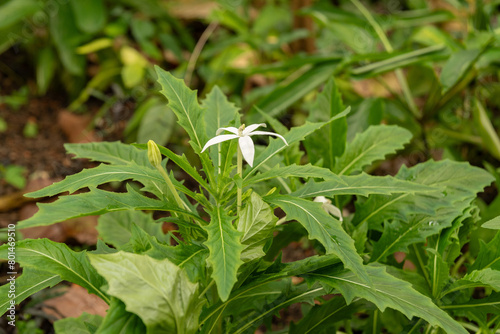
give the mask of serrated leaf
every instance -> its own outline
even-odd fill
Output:
[[[213,269],[212,276],[217,286],[219,295],[222,301],[227,300],[232,289],[237,280],[237,271],[243,262],[240,258],[244,247],[240,240],[242,233],[236,230],[232,224],[232,218],[226,214],[224,208],[216,207],[210,214],[211,219],[209,225],[202,227],[208,232],[208,240],[204,243],[210,251],[210,255],[208,261],[211,265]]]
[[[357,225],[367,221],[371,228],[377,228],[386,219],[408,220],[412,214],[420,214],[433,215],[441,207],[446,207],[458,202],[470,201],[486,186],[493,180],[492,176],[482,169],[471,166],[467,163],[444,160],[439,162],[428,161],[409,168],[403,166],[395,177],[401,180],[406,180],[436,188],[435,191],[411,194],[397,194],[388,196],[380,195],[373,195],[363,204],[356,203],[356,214],[352,222]]]
[[[0,316],[6,312],[11,300],[15,300],[15,304],[19,304],[24,300],[35,293],[47,287],[52,287],[62,281],[59,275],[51,273],[31,267],[26,267],[23,270],[23,274],[15,279],[15,297],[9,299],[10,281],[0,287]],[[10,274],[6,277],[9,278]]]
[[[95,333],[89,329],[90,327],[94,328],[98,328],[102,321],[102,317],[98,315],[89,314],[85,312],[77,318],[67,318],[59,320],[54,323],[54,329],[56,334],[93,334]]]
[[[500,315],[500,293],[495,292],[487,297],[479,299],[475,299],[471,298],[469,301],[462,303],[455,303],[451,305],[445,305],[440,308],[444,309],[453,311],[457,315],[465,316],[476,321],[483,320],[481,321],[486,322],[489,314]]]
[[[344,230],[341,223],[323,210],[321,204],[303,199],[290,196],[275,196],[266,198],[266,201],[279,207],[285,211],[288,220],[296,220],[304,226],[308,232],[310,238],[318,240],[325,248],[327,254],[336,254],[344,264],[346,268],[348,268],[357,274],[363,282],[370,285],[370,280],[364,268],[362,259],[357,252],[352,239]]]
[[[468,333],[459,323],[452,319],[449,315],[434,304],[431,299],[419,293],[412,288],[410,283],[404,281],[396,278],[385,272],[385,268],[380,266],[368,265],[366,269],[373,283],[373,288],[365,284],[353,273],[346,271],[339,274],[335,273],[331,274],[326,270],[323,272],[311,274],[310,277],[319,281],[324,285],[338,289],[349,304],[356,297],[364,298],[373,303],[382,311],[389,307],[399,311],[410,319],[414,316],[420,317],[434,326],[438,326],[442,328],[448,333]]]
[[[399,180],[389,176],[379,177],[381,176],[372,176],[362,172],[361,174],[352,176],[342,175],[336,180],[328,180],[321,182],[310,181],[301,188],[290,195],[292,195],[303,198],[321,196],[325,196],[332,197],[336,195],[358,195],[367,196],[373,194],[413,193],[433,191],[432,187],[427,186],[407,181]]]
[[[449,285],[445,290],[441,292],[441,297],[447,294],[458,290],[474,288],[479,287],[490,287],[496,292],[500,291],[500,271],[487,268],[488,269],[475,270],[465,275],[465,276]]]
[[[304,142],[306,148],[311,162],[315,163],[320,160],[323,160],[323,166],[329,169],[333,168],[335,161],[335,157],[341,156],[344,152],[346,144],[347,124],[346,118],[342,117],[328,124],[328,125],[308,136]],[[311,121],[326,121],[340,112],[345,109],[339,92],[337,86],[333,77],[328,80],[328,81],[320,94],[317,96],[315,105],[313,106],[308,119]]]
[[[127,243],[131,237],[131,230],[133,224],[137,225],[150,235],[155,237],[161,242],[166,242],[169,238],[163,233],[161,224],[155,223],[151,213],[148,214],[140,211],[130,210],[125,210],[123,211],[111,212],[99,217],[98,222],[97,229],[99,233],[99,237],[107,243],[113,245],[119,249]]]
[[[95,334],[107,334],[111,333],[130,334],[145,333],[146,329],[144,324],[140,318],[136,314],[128,312],[127,313],[125,304],[117,298],[112,298],[110,306],[105,317]]]
[[[74,218],[91,215],[98,215],[113,211],[130,210],[157,210],[177,212],[191,217],[195,219],[201,220],[201,218],[190,212],[182,210],[175,206],[168,203],[143,196],[128,185],[127,186],[128,193],[118,193],[110,192],[95,188],[91,188],[90,192],[60,197],[56,202],[50,203],[38,203],[39,211],[32,217],[18,223],[17,228],[24,228],[38,226],[44,226]]]
[[[59,276],[61,280],[66,280],[81,286],[102,299],[109,304],[109,299],[107,295],[102,292],[101,288],[105,282],[104,280],[90,264],[85,251],[79,252],[72,251],[68,246],[45,239],[27,239],[16,242],[16,260],[24,267],[28,267]],[[8,244],[0,246],[0,258],[7,259]]]
[[[485,269],[489,268],[500,271],[500,232],[497,232],[493,239],[488,243],[486,244],[483,240],[479,240],[480,244],[480,250],[474,262],[468,270],[471,271]]]
[[[125,303],[127,311],[137,314],[146,325],[148,333],[195,333],[198,328],[198,318],[203,304],[198,297],[198,285],[190,282],[185,271],[176,266],[168,260],[157,260],[144,255],[132,254],[121,251],[116,253],[103,255],[89,254],[90,261],[100,274],[104,276],[109,284],[108,293],[120,299]]]
[[[67,176],[64,180],[53,184],[40,190],[26,194],[26,196],[36,198],[40,197],[53,196],[68,191],[70,194],[80,189],[87,187],[94,187],[108,182],[123,181],[130,179],[140,182],[146,185],[151,184],[151,187],[156,189],[161,195],[164,191],[164,181],[161,175],[157,170],[150,167],[140,166],[134,163],[129,163],[131,164],[118,166],[112,165],[102,164],[94,168],[89,169],[85,169],[76,174]]]
[[[234,124],[234,126],[238,126],[240,114],[238,113],[239,109],[231,102],[229,102],[227,98],[218,86],[214,86],[211,91],[202,102],[202,106],[205,110],[205,115],[206,136],[210,138],[216,135],[217,130],[222,127],[226,127],[229,125]]]
[[[404,145],[410,141],[412,137],[412,133],[401,127],[393,125],[379,125],[377,126],[371,126],[365,131],[357,135],[352,142],[347,144],[344,154],[340,157],[336,159],[334,171],[341,175],[347,175],[361,171],[365,167],[372,164],[375,161],[383,159],[386,155],[394,153],[398,150],[404,148]]]
[[[337,175],[333,173],[328,169],[316,166],[310,164],[304,165],[298,165],[294,164],[287,166],[282,167],[276,166],[276,167],[247,179],[243,182],[243,186],[248,186],[260,182],[274,178],[278,177],[285,178],[291,177],[306,178],[321,178],[327,180],[336,180],[340,184],[344,182]]]
[[[241,238],[241,243],[244,247],[241,254],[242,261],[247,262],[251,260],[263,257],[265,253],[263,250],[264,245],[272,238],[272,234],[278,218],[274,216],[273,211],[270,206],[261,199],[262,198],[253,191],[250,197],[246,202],[246,205],[242,210],[238,219],[235,224],[238,231],[242,233]]]
[[[140,150],[133,146],[116,141],[117,142],[100,142],[77,144],[65,144],[64,146],[68,154],[74,154],[76,158],[85,158],[94,161],[104,162],[115,165],[126,165],[132,163],[143,166],[150,166],[146,150]]]
[[[496,230],[500,229],[500,216],[496,216],[498,217],[493,218],[481,225],[482,228],[494,229]]]
[[[157,66],[155,68],[158,77],[158,81],[162,87],[161,93],[168,99],[168,105],[174,112],[178,118],[178,122],[187,132],[191,140],[191,145],[196,153],[200,153],[204,143],[206,142],[205,138],[204,111],[198,103],[196,91],[190,90],[185,84],[183,80],[175,78],[173,75]]]

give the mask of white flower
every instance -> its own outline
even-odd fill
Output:
[[[343,219],[342,214],[339,208],[338,209],[335,205],[331,204],[331,201],[323,196],[317,196],[314,200],[314,202],[317,202],[322,203],[322,207],[326,212],[339,218],[339,219],[342,223]]]
[[[243,157],[252,168],[253,165],[255,150],[253,142],[250,136],[257,135],[267,135],[274,136],[278,137],[282,139],[287,146],[288,144],[284,137],[278,134],[270,132],[262,131],[254,131],[259,127],[267,125],[263,123],[260,124],[252,124],[245,128],[245,125],[240,126],[240,128],[231,127],[227,127],[219,128],[216,133],[216,137],[212,138],[206,143],[201,152],[204,152],[209,146],[223,142],[229,140],[238,138],[239,147],[240,147]],[[220,135],[223,131],[228,131],[234,134],[226,134]]]

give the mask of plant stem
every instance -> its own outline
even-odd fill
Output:
[[[168,175],[164,168],[161,166],[157,166],[157,170],[159,171],[166,183],[169,189],[173,195],[175,200],[180,208],[184,210],[185,206],[183,202]]]
[[[237,172],[241,179],[242,179],[242,154],[240,146],[238,144],[237,155]],[[239,216],[242,203],[242,187],[241,189],[242,184],[240,183],[237,187],[237,212],[238,216]]]
[[[350,0],[354,5],[362,14],[364,16],[375,31],[382,43],[384,47],[387,52],[392,53],[394,50],[382,28],[367,9],[360,1],[356,0]],[[412,95],[407,82],[405,78],[401,69],[396,69],[395,72],[398,81],[402,90],[404,96],[409,108],[416,118],[419,119],[422,117],[421,113],[416,106]]]

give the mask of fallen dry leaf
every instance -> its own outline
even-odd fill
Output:
[[[65,110],[61,110],[58,115],[58,123],[60,127],[68,139],[69,143],[83,143],[99,141],[99,139],[93,131],[89,131],[87,127],[90,123],[92,119],[91,115],[88,114],[84,115],[77,115],[71,112]]]

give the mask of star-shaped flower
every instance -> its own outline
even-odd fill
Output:
[[[239,147],[240,147],[243,157],[248,164],[253,168],[253,165],[255,150],[253,142],[250,136],[257,135],[268,135],[278,137],[283,140],[286,145],[288,145],[284,137],[278,134],[272,132],[260,131],[254,131],[258,128],[262,126],[265,128],[266,124],[263,123],[259,124],[253,124],[246,127],[243,125],[238,128],[232,127],[227,127],[219,128],[216,133],[216,137],[213,138],[208,141],[203,148],[202,151],[203,152],[210,146],[229,140],[238,138]],[[220,135],[223,131],[227,131],[233,134],[226,134]]]

